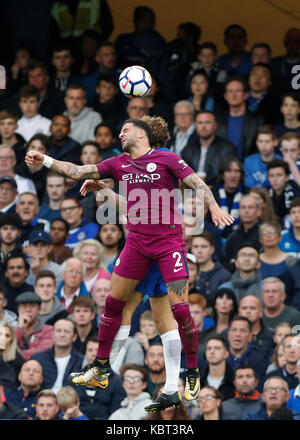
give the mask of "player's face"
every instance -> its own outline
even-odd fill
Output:
[[[125,152],[130,152],[132,148],[133,147],[137,144],[138,138],[137,134],[138,132],[137,127],[136,127],[131,123],[126,123],[122,128],[119,137],[121,141],[122,146],[122,150]]]

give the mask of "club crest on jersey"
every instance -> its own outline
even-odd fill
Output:
[[[154,172],[156,170],[157,166],[155,163],[149,163],[146,168],[148,172]]]
[[[83,231],[81,231],[78,235],[78,240],[84,240],[86,237],[86,233]]]
[[[115,261],[115,266],[119,266],[120,262],[120,258],[117,258],[116,263]]]

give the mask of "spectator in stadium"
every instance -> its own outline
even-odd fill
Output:
[[[49,81],[49,89],[58,92],[63,96],[69,84],[75,82],[75,77],[73,73],[73,69],[74,59],[72,52],[71,47],[67,42],[63,41],[58,43],[53,47],[52,54],[51,64],[54,69],[54,73],[50,74]]]
[[[250,413],[244,417],[244,420],[269,420],[273,412],[278,409],[282,407],[286,408],[286,403],[289,397],[289,392],[287,383],[283,378],[275,376],[270,378],[265,381],[263,388],[262,398],[263,402],[261,404],[259,409],[255,411]],[[293,416],[294,420],[300,420],[300,414],[293,412]]]
[[[93,109],[100,114],[102,118],[104,123],[108,123],[114,126],[118,126],[125,118],[126,114],[123,103],[121,100],[119,93],[119,87],[117,79],[115,76],[107,74],[100,76],[96,88],[97,95],[93,103]]]
[[[247,43],[247,32],[245,28],[238,24],[231,24],[225,29],[224,34],[224,43],[229,52],[219,57],[218,62],[219,67],[225,70],[228,75],[239,75],[247,77],[249,73],[251,68],[251,64],[250,53],[245,50]]]
[[[148,375],[146,392],[147,392],[153,397],[156,387],[162,386],[165,381],[166,377],[165,365],[163,351],[163,346],[159,343],[155,343],[148,348],[145,358],[145,364],[148,369]]]
[[[259,115],[251,113],[247,108],[248,91],[246,81],[242,78],[235,77],[227,79],[224,97],[227,103],[228,109],[218,111],[216,117],[218,125],[217,130],[217,134],[231,142],[236,146],[236,153],[241,160],[257,151],[256,150],[255,139],[258,128],[263,124],[263,118]]]
[[[99,163],[102,159],[100,153],[100,148],[96,141],[87,141],[82,144],[80,159],[80,160],[83,165],[95,164]]]
[[[16,158],[14,150],[10,147],[2,146],[1,144],[0,149],[0,177],[3,178],[3,177],[7,178],[8,176],[15,180],[17,187],[18,195],[28,191],[29,192],[36,193],[35,185],[30,179],[23,177],[19,175],[14,172],[14,168],[16,164]]]
[[[291,173],[290,174],[290,179],[294,180],[300,186],[300,171],[299,173],[300,167],[300,134],[295,132],[291,132],[283,135],[280,139],[280,146],[281,146],[280,150],[282,154],[283,158],[289,165]]]
[[[50,89],[49,84],[49,76],[47,66],[43,63],[38,61],[34,61],[29,65],[28,72],[28,83],[37,89],[39,94],[39,100],[40,104],[39,108],[39,112],[42,116],[47,118],[51,120],[55,115],[60,114],[65,110],[65,104],[64,106],[63,96],[54,89]]]
[[[149,91],[144,97],[148,110],[149,116],[159,116],[163,118],[168,124],[170,130],[174,123],[173,118],[173,111],[172,107],[168,102],[164,100],[161,86],[158,78],[154,76],[153,72],[151,72],[152,82],[151,87]]]
[[[1,144],[11,148],[14,150],[16,157],[16,161],[17,165],[21,164],[24,159],[25,159],[26,149],[25,139],[19,134],[16,131],[18,127],[17,120],[18,122],[18,117],[13,111],[9,110],[2,110],[0,113],[0,142]]]
[[[60,319],[54,323],[53,330],[53,346],[47,350],[34,354],[31,358],[37,360],[42,366],[44,380],[42,386],[42,387],[51,389],[56,394],[61,388],[61,387],[69,384],[69,379],[68,377],[71,372],[77,370],[81,367],[83,360],[83,356],[74,349],[73,344],[77,337],[74,323],[68,319]]]
[[[19,165],[15,167],[15,172],[19,175],[32,181],[35,187],[38,197],[41,204],[44,197],[46,181],[46,177],[49,170],[42,165],[31,165],[27,166],[24,160]],[[39,133],[31,137],[27,144],[26,153],[30,151],[35,150],[40,152],[44,154],[48,154],[50,146],[49,138],[45,134]]]
[[[105,123],[101,123],[96,126],[95,131],[95,137],[96,141],[100,148],[100,155],[103,160],[120,154],[120,150],[116,148],[115,144],[116,140],[115,128],[109,124]]]
[[[289,228],[282,231],[282,238],[279,244],[279,249],[297,258],[298,262],[300,255],[300,197],[296,197],[290,202],[289,213],[291,222],[291,226]]]
[[[228,76],[226,71],[220,68],[217,61],[218,56],[217,50],[217,46],[212,41],[208,41],[198,45],[197,60],[192,62],[191,66],[192,68],[189,74],[189,78],[193,72],[198,69],[203,69],[206,73],[208,75],[212,90],[214,91],[214,95],[219,98],[223,92],[224,84]]]
[[[299,335],[295,335],[295,333],[292,333],[286,336],[285,336],[282,342],[283,350],[283,355],[285,359],[285,365],[274,370],[267,374],[266,378],[272,377],[274,376],[281,377],[287,382],[289,390],[295,388],[298,384],[297,363],[300,358],[300,339]]]
[[[300,404],[299,393],[300,385],[299,387],[300,381],[300,358],[297,362],[296,366],[297,366],[298,385],[294,388],[290,390],[290,396],[288,401],[287,402],[287,408],[291,409],[298,412],[299,414],[300,410]]]
[[[275,348],[275,343],[273,339],[274,335],[272,331],[267,328],[262,321],[263,311],[262,303],[257,297],[252,294],[250,294],[241,299],[239,303],[238,314],[247,318],[248,318],[252,325],[252,331],[253,337],[251,342],[265,358],[269,362]]]
[[[14,250],[17,249],[21,250],[19,243],[19,239],[21,231],[22,226],[22,222],[18,214],[15,213],[11,214],[3,213],[0,217],[0,272],[3,277],[3,268],[5,260],[8,254]]]
[[[200,268],[198,278],[195,283],[196,287],[205,298],[209,306],[211,305],[215,294],[219,286],[230,279],[231,275],[229,271],[223,267],[219,261],[213,261],[212,257],[215,251],[213,239],[212,235],[208,231],[203,231],[202,234],[193,237],[191,244],[191,253],[195,255]]]
[[[27,414],[26,413],[15,406],[9,403],[4,400],[4,390],[6,386],[6,382],[1,379],[0,380],[0,419],[5,420],[18,419],[27,420],[28,418]]]
[[[223,411],[226,418],[233,420],[242,420],[246,415],[259,409],[262,399],[258,389],[257,391],[258,382],[255,371],[253,368],[246,366],[240,366],[234,372],[233,384],[235,388],[234,396],[223,403]]]
[[[17,325],[18,320],[17,319],[17,315],[13,312],[9,310],[6,309],[7,301],[6,295],[6,290],[4,286],[0,285],[0,324],[8,324],[15,328]]]
[[[198,405],[200,409],[202,414],[194,419],[197,420],[220,420],[224,419],[222,412],[223,412],[222,405],[223,396],[222,393],[211,386],[206,386],[201,389],[198,399]]]
[[[97,336],[98,332],[94,325],[95,311],[95,306],[94,302],[91,297],[85,296],[79,296],[73,300],[71,307],[72,311],[72,319],[75,324],[77,336],[77,338],[73,345],[76,350],[77,351],[85,356],[87,340],[93,336]]]
[[[202,176],[207,184],[210,185],[216,184],[217,178],[222,162],[225,158],[236,156],[236,148],[232,143],[221,137],[216,135],[217,125],[215,116],[212,112],[205,110],[200,110],[195,117],[195,126],[196,130],[189,140],[187,144],[181,152],[181,156],[186,162],[190,166],[201,176]]]
[[[17,314],[17,307],[16,300],[18,296],[25,292],[32,290],[32,286],[26,283],[26,279],[29,273],[29,264],[26,257],[22,252],[15,250],[10,253],[5,261],[4,267],[4,271],[5,277],[3,283],[4,288],[6,289],[7,295],[7,304],[6,308],[12,311]]]
[[[293,266],[297,261],[296,257],[280,249],[281,235],[281,226],[277,223],[262,223],[259,228],[259,233],[260,241],[263,246],[263,252],[259,254],[260,266],[260,271],[263,279],[269,277],[276,276],[280,278],[284,281],[289,267]]]
[[[171,138],[169,147],[171,151],[181,156],[181,154],[188,143],[191,137],[195,133],[194,110],[193,104],[187,100],[181,100],[176,102],[173,109],[174,111],[174,119],[175,125],[171,134]]]
[[[123,226],[119,224],[106,224],[104,225],[100,225],[98,235],[99,240],[102,245],[104,249],[102,261],[102,264],[105,269],[111,272],[115,262],[124,244],[125,238]]]
[[[208,328],[212,327],[214,325],[214,321],[210,316],[206,316],[207,310],[206,311],[207,303],[204,297],[200,294],[194,291],[190,291],[188,298],[191,314],[194,320],[195,324],[199,331],[199,340],[200,342],[202,332]]]
[[[99,241],[92,239],[87,239],[89,240],[84,240],[77,244],[73,252],[74,257],[79,258],[85,266],[85,272],[83,280],[89,292],[92,292],[95,281],[100,278],[104,278],[111,279],[111,274],[102,266],[103,251],[103,247]]]
[[[234,264],[236,269],[230,280],[220,285],[219,289],[226,288],[231,290],[235,293],[238,304],[242,298],[251,293],[261,299],[262,277],[259,269],[260,265],[259,258],[259,253],[256,245],[250,242],[243,242],[240,246],[235,256],[235,260]]]
[[[49,223],[47,220],[38,218],[37,216],[39,209],[39,203],[37,195],[27,192],[20,195],[17,203],[16,210],[20,217],[22,221],[22,227],[20,241],[24,252],[28,253],[29,247],[29,237],[32,232],[36,230],[49,230]]]
[[[188,86],[190,96],[189,101],[193,103],[194,109],[196,111],[201,111],[206,110],[211,112],[214,110],[215,102],[212,92],[211,87],[207,73],[204,69],[200,69],[194,71],[189,79],[189,88]]]
[[[280,159],[280,155],[275,154],[275,150],[277,143],[276,136],[272,126],[264,125],[258,128],[256,139],[256,145],[259,153],[253,154],[245,158],[244,164],[245,168],[245,185],[250,188],[255,187],[267,187],[271,186],[268,180],[267,164],[274,159]]]
[[[271,48],[269,44],[263,42],[259,42],[254,44],[251,49],[251,60],[253,65],[257,65],[255,64],[260,63],[270,64],[272,58],[271,55]]]
[[[231,365],[234,370],[240,366],[245,364],[251,367],[255,370],[259,383],[259,390],[261,387],[265,376],[265,372],[267,365],[267,363],[263,356],[251,342],[253,337],[252,330],[252,324],[247,318],[236,315],[231,321],[228,332],[229,354],[227,360]]]
[[[260,204],[261,210],[261,214],[259,218],[260,222],[278,222],[278,218],[275,213],[273,207],[272,200],[268,192],[267,188],[261,187],[254,187],[249,190],[249,195],[253,196]]]
[[[232,290],[224,288],[217,290],[214,296],[211,308],[211,313],[214,325],[209,327],[202,332],[199,336],[199,352],[204,353],[206,345],[207,340],[213,335],[221,335],[227,338],[228,329],[231,321],[237,313],[238,308],[235,294]]]
[[[63,114],[69,117],[71,121],[71,132],[70,134],[73,139],[78,142],[81,143],[89,139],[92,140],[94,139],[94,130],[97,124],[99,124],[102,120],[101,116],[90,108],[86,107],[86,102],[87,102],[84,88],[82,86],[73,84],[75,85],[69,85],[67,89],[65,99],[65,103],[67,110]]]
[[[126,393],[126,397],[120,404],[120,408],[110,415],[109,420],[142,420],[145,416],[144,406],[145,406],[153,402],[149,393],[144,391],[147,386],[147,372],[145,367],[135,364],[126,364],[121,368],[120,375]]]
[[[63,274],[63,281],[58,286],[56,295],[61,303],[63,304],[68,312],[71,313],[71,309],[72,303],[75,298],[79,296],[91,296],[87,289],[83,280],[85,269],[82,261],[75,257],[71,257],[64,262],[62,266]]]
[[[7,323],[3,323],[5,324],[0,324],[0,333],[4,335],[5,347],[0,349],[0,379],[6,381],[5,385],[9,388],[14,388],[19,386],[19,381],[18,376],[20,372],[22,366],[25,361],[19,351],[17,344],[17,340],[15,331],[15,327],[14,327]]]
[[[300,122],[299,118],[300,108],[300,101],[298,93],[294,91],[291,91],[284,94],[281,100],[281,105],[280,110],[283,118],[283,122],[275,125],[274,130],[275,130],[277,139],[279,139],[285,134],[289,132],[295,132],[300,133]]]
[[[67,318],[71,318],[71,315],[67,311],[62,303],[60,302],[55,294],[57,290],[56,281],[55,275],[51,271],[47,270],[42,270],[37,273],[35,281],[34,292],[42,299],[39,317],[40,323],[52,325],[59,319]]]
[[[58,414],[59,410],[59,406],[57,402],[56,394],[49,389],[42,389],[37,396],[37,400],[35,410],[36,408],[36,416],[32,420],[61,420]]]
[[[111,414],[117,410],[120,406],[121,402],[126,396],[121,380],[118,374],[113,374],[110,378],[110,386],[104,390],[92,387],[78,387],[77,390],[80,400],[80,408],[83,413],[86,414],[89,419],[96,420],[107,420]],[[97,336],[87,340],[85,357],[83,366],[86,364],[91,364],[94,360],[96,356],[98,344]]]
[[[272,73],[271,68],[267,63],[256,63],[252,68],[251,68],[248,81],[249,81],[248,110],[255,114],[260,114],[263,118],[266,124],[274,125],[280,122],[281,118],[280,111],[280,102],[277,91],[272,86]]]
[[[106,298],[110,291],[110,280],[106,278],[100,278],[95,281],[93,289],[91,293],[93,299],[95,304],[96,322],[96,327],[99,328],[100,322],[101,317],[104,311],[105,303]]]
[[[5,213],[10,214],[16,212],[16,205],[18,194],[17,184],[14,178],[10,176],[4,176],[0,178],[0,213],[3,214]]]
[[[267,368],[266,373],[267,374],[279,368],[284,366],[286,361],[285,362],[285,358],[283,354],[283,344],[282,342],[278,344],[277,344],[274,351],[273,355],[271,358],[271,362]],[[286,324],[290,327],[287,323]],[[284,324],[286,323],[281,323]],[[290,330],[291,332],[291,327]]]
[[[50,228],[50,237],[52,245],[52,251],[48,255],[49,260],[53,261],[60,265],[69,258],[73,256],[72,250],[67,246],[64,245],[68,237],[69,229],[69,224],[63,219],[56,219],[51,221]]]
[[[20,386],[17,388],[6,388],[4,393],[6,401],[12,404],[21,409],[30,417],[35,416],[35,408],[36,404],[37,396],[41,389],[41,385],[43,381],[43,373],[41,365],[37,361],[33,360],[27,360],[22,366],[19,375]]]
[[[283,160],[279,159],[275,159],[267,164],[268,177],[270,184],[269,193],[272,200],[273,205],[276,215],[280,218],[284,220],[285,216],[289,213],[289,209],[291,205],[292,200],[296,197],[300,197],[300,188],[298,184],[294,181],[290,179],[290,169],[288,163]]]
[[[95,60],[97,64],[97,68],[92,72],[85,76],[82,81],[86,94],[87,99],[87,103],[90,107],[95,100],[97,96],[97,86],[101,78],[108,75],[113,77],[116,79],[120,76],[121,70],[117,68],[117,59],[114,44],[108,41],[104,41],[99,44],[96,50]]]
[[[296,27],[287,30],[284,36],[283,42],[285,49],[285,54],[277,57],[273,58],[271,64],[272,68],[280,74],[287,88],[291,89],[291,84],[293,76],[292,70],[295,65],[299,65],[300,63],[299,47],[300,41],[300,29]]]
[[[49,348],[53,345],[53,326],[46,324],[42,324],[39,320],[39,316],[41,308],[41,299],[34,291],[29,291],[23,293],[17,297],[16,301],[18,308],[18,325],[16,328],[16,334],[18,347],[23,358],[27,360],[31,358],[33,355]]]
[[[51,123],[51,120],[41,115],[39,112],[40,103],[39,98],[39,92],[35,87],[28,84],[22,87],[19,92],[19,106],[22,113],[22,117],[18,121],[18,128],[15,132],[19,134],[28,142],[35,134],[40,133],[47,135],[49,135],[49,131]]]
[[[62,420],[88,420],[88,418],[79,408],[80,404],[80,400],[78,394],[75,389],[71,386],[64,386],[58,391],[57,396],[57,401],[60,408],[60,413],[62,413]]]
[[[206,344],[205,355],[207,362],[207,366],[201,374],[201,387],[212,386],[217,390],[223,394],[223,401],[232,398],[234,394],[233,377],[233,370],[230,364],[226,360],[229,355],[226,339],[222,336],[216,334],[209,337]]]
[[[83,217],[83,209],[81,205],[78,197],[68,196],[61,202],[60,209],[62,218],[69,224],[69,235],[65,243],[69,248],[73,250],[80,241],[96,237],[99,229],[98,224],[91,222],[87,219]]]
[[[48,200],[41,204],[39,210],[38,217],[46,219],[50,222],[53,220],[61,217],[60,210],[60,206],[61,202],[64,198],[67,190],[66,183],[66,179],[62,176],[58,175],[50,170],[47,175],[46,180],[46,196]]]
[[[35,283],[35,278],[40,270],[48,270],[53,272],[56,278],[56,283],[59,284],[62,280],[62,271],[61,266],[54,262],[49,259],[48,255],[52,248],[50,237],[48,233],[44,231],[40,230],[36,230],[31,233],[29,237],[29,252],[31,256],[31,262],[30,267],[29,274],[26,281],[33,286]]]
[[[80,144],[69,135],[71,132],[71,121],[69,117],[65,115],[57,115],[53,117],[50,128],[50,134],[49,140],[51,147],[49,150],[49,154],[55,159],[66,161],[72,161],[73,163],[80,164]]]
[[[250,242],[257,245],[258,250],[260,246],[259,239],[259,220],[261,213],[261,205],[257,198],[247,194],[240,199],[239,206],[239,227],[229,235],[226,241],[224,251],[224,261],[233,271],[232,263],[242,242]]]
[[[286,295],[285,290],[285,285],[279,278],[275,277],[264,278],[263,282],[262,299],[264,307],[263,321],[266,326],[267,327],[274,330],[279,323],[286,322],[292,327],[299,324],[300,320],[300,313],[294,308],[285,304]]]

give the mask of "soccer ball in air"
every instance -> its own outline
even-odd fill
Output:
[[[149,91],[151,87],[152,83],[151,75],[149,73],[144,67],[140,66],[131,66],[124,69],[120,75],[119,79],[119,83],[120,89],[125,96],[130,97],[141,97],[146,95]]]

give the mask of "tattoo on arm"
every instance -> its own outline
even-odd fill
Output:
[[[216,204],[216,201],[210,189],[205,183],[196,173],[192,173],[184,179],[183,180],[184,183],[188,186],[194,189],[202,189],[203,191],[204,199],[205,203],[209,206],[213,204]]]
[[[69,178],[76,180],[89,179],[99,179],[100,176],[96,165],[91,165],[79,166],[75,164],[69,162],[59,161],[54,159],[51,169],[64,177]]]
[[[179,296],[183,296],[187,291],[188,280],[184,279],[180,280],[178,280],[167,283],[167,289],[173,292],[177,295]]]

